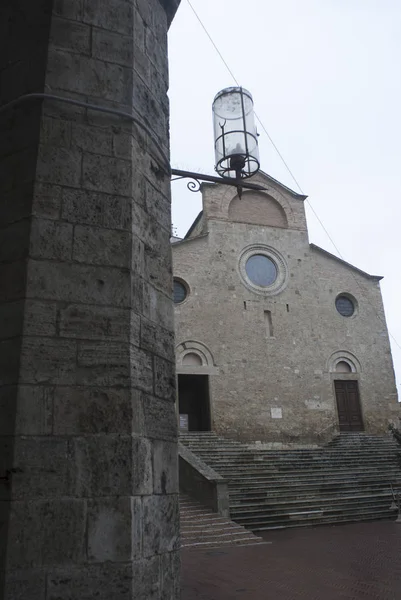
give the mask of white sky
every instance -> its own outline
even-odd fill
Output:
[[[345,260],[372,274],[385,276],[381,284],[389,330],[401,346],[401,289],[400,270],[401,248],[401,68],[401,1],[395,0],[191,0],[192,4],[238,81],[252,93],[256,111]],[[211,105],[216,92],[235,84],[186,0],[182,0],[169,34],[171,127],[171,157],[173,167],[214,174],[214,155]],[[201,195],[187,191],[185,182],[173,183],[173,223],[179,235],[183,236],[201,209]],[[295,190],[299,191],[262,129],[259,125],[261,169]],[[310,209],[306,205],[310,241],[333,253],[337,253]],[[398,391],[401,400],[401,349],[392,341],[393,358],[398,378]]]

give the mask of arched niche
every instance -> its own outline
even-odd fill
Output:
[[[251,191],[252,192],[244,192],[241,198],[237,195],[231,201],[228,208],[228,219],[233,222],[240,222],[282,228],[288,228],[288,222],[286,214],[282,206],[273,198],[268,194]]]
[[[358,359],[351,353],[347,351],[337,351],[331,355],[328,361],[328,372],[340,375],[355,373],[354,374],[361,372],[361,365]]]
[[[176,365],[177,373],[217,374],[218,370],[215,365],[212,353],[206,345],[200,342],[192,340],[188,340],[177,345],[176,350]]]

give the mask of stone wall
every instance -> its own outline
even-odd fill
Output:
[[[368,276],[323,252],[309,245],[302,199],[258,175],[258,183],[264,183],[286,212],[289,229],[228,221],[228,208],[236,191],[208,186],[204,198],[204,213],[209,215],[206,226],[209,235],[178,243],[173,246],[174,275],[188,283],[189,294],[185,302],[175,306],[176,348],[193,346],[197,343],[204,344],[213,358],[212,369],[202,368],[210,377],[212,429],[223,435],[250,441],[320,443],[324,438],[332,436],[338,426],[337,408],[334,390],[334,379],[358,379],[365,428],[371,432],[385,432],[389,420],[397,417],[399,413],[391,354],[378,278]],[[240,265],[242,249],[259,244],[269,246],[281,256],[286,268],[286,279],[281,290],[271,295],[258,293],[244,283]],[[357,300],[357,314],[349,319],[342,316],[335,309],[335,298],[342,292],[351,294]],[[332,373],[339,356],[349,357],[356,366],[356,373]]]
[[[175,0],[46,0],[3,2],[0,11],[0,75],[1,105],[29,92],[44,92],[133,114],[150,130],[149,134],[129,119],[48,100],[27,102],[0,114],[0,540],[0,598],[40,600],[179,598],[177,464],[173,330],[171,299],[170,208],[170,182],[165,157],[168,153],[168,109],[167,28],[179,3]]]

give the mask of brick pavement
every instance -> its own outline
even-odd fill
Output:
[[[394,522],[376,522],[371,523],[309,529],[299,529],[269,532],[263,537],[272,544],[207,551],[193,550],[182,550],[182,600],[401,600],[401,525]]]

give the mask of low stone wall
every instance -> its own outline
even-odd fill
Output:
[[[225,517],[229,517],[229,497],[227,481],[187,448],[179,442],[179,481],[180,489],[194,498],[204,505],[209,507],[216,512]]]

